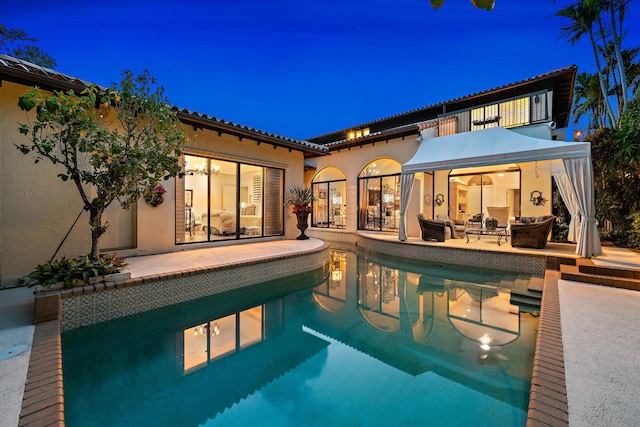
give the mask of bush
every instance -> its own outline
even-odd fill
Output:
[[[103,256],[96,258],[91,258],[87,254],[78,258],[72,259],[63,258],[52,262],[48,261],[43,264],[37,266],[35,270],[27,275],[20,279],[20,283],[30,286],[40,285],[49,286],[59,282],[64,282],[64,290],[75,286],[84,285],[91,278],[121,272],[128,264],[121,258]]]
[[[640,248],[640,212],[635,212],[628,217],[630,223],[628,237],[628,242],[629,246],[636,248]]]

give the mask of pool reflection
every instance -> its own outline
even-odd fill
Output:
[[[65,333],[63,337],[65,384],[65,410],[69,425],[100,425],[100,420],[126,417],[128,425],[202,425],[241,400],[253,395],[267,385],[284,378],[301,377],[300,388],[321,375],[329,362],[332,343],[337,342],[416,378],[428,373],[517,408],[520,415],[527,407],[537,319],[510,303],[508,284],[515,281],[509,273],[486,273],[426,264],[368,253],[332,249],[327,269],[310,274],[258,285],[249,289],[165,308]],[[100,403],[83,405],[86,395],[101,395]],[[368,400],[365,388],[357,391]]]

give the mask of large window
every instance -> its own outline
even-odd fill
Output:
[[[314,177],[312,185],[314,196],[316,200],[313,204],[312,227],[337,228],[346,228],[346,180],[344,174],[336,168],[330,167],[324,169]]]
[[[490,209],[499,208],[507,209],[509,217],[519,217],[521,204],[520,190],[521,186],[521,174],[517,165],[506,165],[481,171],[468,172],[464,169],[453,170],[450,175],[449,198],[449,216],[454,219],[466,221],[478,214],[482,213],[484,218],[491,216]]]
[[[185,243],[258,237],[283,234],[283,170],[193,155],[184,155],[185,178],[176,182],[176,243]]]
[[[396,161],[389,159],[379,159],[368,164],[358,177],[358,197],[359,207],[358,228],[365,230],[388,231],[397,231],[399,224],[400,194],[400,177],[401,165]]]
[[[471,130],[477,130],[500,126],[506,128],[520,126],[532,123],[531,112],[531,107],[532,97],[524,97],[482,107],[471,110]],[[540,96],[535,97],[539,100]]]

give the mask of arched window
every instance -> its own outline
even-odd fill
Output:
[[[397,161],[390,159],[378,159],[369,163],[361,172],[358,179],[358,196],[359,206],[358,229],[384,231],[397,231],[399,224],[400,196],[400,187],[401,165]]]
[[[346,228],[346,177],[340,170],[334,167],[327,167],[318,172],[312,181],[312,189],[316,200],[313,204],[312,221],[311,223],[312,227],[334,228]]]

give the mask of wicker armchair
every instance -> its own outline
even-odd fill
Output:
[[[547,243],[548,238],[556,219],[555,215],[541,222],[538,222],[526,224],[521,223],[511,224],[511,245],[515,247],[534,248],[541,249],[545,247]]]
[[[418,214],[418,219],[420,226],[422,234],[422,239],[426,241],[431,240],[435,240],[439,242],[444,242],[446,235],[447,225],[442,221],[431,220],[426,218],[422,214]]]
[[[451,238],[455,239],[464,237],[465,233],[465,229],[466,229],[464,221],[451,219],[448,215],[444,214],[436,214],[436,220],[444,222],[451,230]]]

